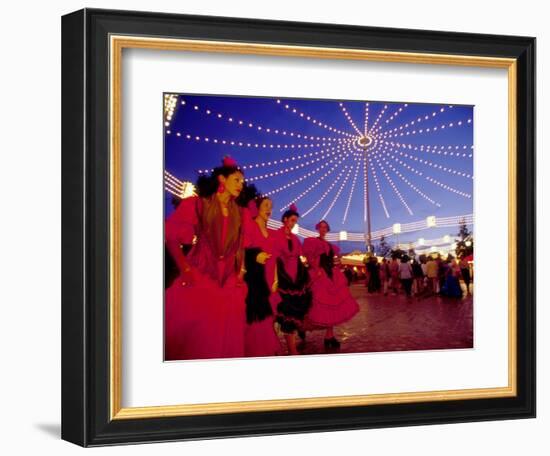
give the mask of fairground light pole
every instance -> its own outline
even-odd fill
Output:
[[[366,223],[367,223],[366,229],[367,239],[367,249],[368,253],[373,253],[372,240],[371,228],[370,205],[370,194],[368,174],[369,164],[367,151],[373,140],[370,136],[366,135],[360,138],[358,142],[364,150],[365,168],[366,201],[367,217]]]

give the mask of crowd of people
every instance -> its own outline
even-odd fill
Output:
[[[166,272],[165,313],[165,360],[172,360],[298,354],[297,337],[304,345],[307,331],[323,330],[325,349],[336,349],[341,345],[334,333],[334,327],[351,319],[360,309],[350,292],[339,262],[339,249],[324,238],[331,228],[325,220],[317,224],[318,237],[305,238],[303,244],[292,231],[299,218],[298,208],[293,205],[283,213],[281,229],[275,230],[266,227],[272,212],[272,201],[244,182],[244,173],[234,160],[226,156],[221,166],[214,169],[211,174],[199,177],[196,185],[197,195],[183,199],[165,222],[165,239],[167,258],[172,262],[174,273]],[[276,327],[284,334],[285,346],[280,343]]]
[[[408,296],[417,296],[434,294],[454,298],[462,298],[464,294],[468,297],[471,293],[470,287],[472,275],[469,262],[464,255],[459,260],[449,255],[444,259],[438,254],[435,258],[431,256],[422,256],[418,259],[410,257],[406,254],[399,257],[395,256],[390,259],[383,258],[380,263],[376,257],[369,257],[366,262],[366,286],[369,293],[382,293],[387,296],[390,291],[395,295],[401,292]],[[460,281],[464,282],[466,292],[463,292]]]

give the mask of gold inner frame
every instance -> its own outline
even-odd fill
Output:
[[[516,258],[517,224],[516,215],[516,175],[517,59],[470,56],[414,53],[264,44],[122,36],[112,35],[110,39],[110,271],[110,411],[111,419],[128,419],[185,416],[245,412],[321,408],[341,406],[360,406],[364,405],[510,397],[517,395],[517,344],[516,323],[517,319]],[[122,121],[121,105],[122,81],[121,77],[122,51],[127,48],[263,55],[331,59],[356,60],[498,68],[507,69],[508,73],[508,238],[509,244],[508,265],[508,383],[506,387],[379,394],[216,403],[122,408],[121,403],[122,374],[121,369],[122,341],[121,337],[122,319],[122,267],[121,244],[122,223],[121,192],[121,131]]]

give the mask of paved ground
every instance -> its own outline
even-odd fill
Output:
[[[460,299],[443,298],[438,296],[431,296],[423,298],[408,298],[403,295],[368,294],[363,284],[353,284],[350,288],[353,295],[359,303],[360,311],[353,319],[335,329],[336,336],[341,342],[341,347],[336,352],[346,353],[413,350],[461,348],[471,348],[473,344],[473,300],[471,296]],[[324,331],[307,332],[305,345],[299,347],[302,354],[314,354],[327,353],[323,345]],[[281,336],[283,347],[287,346]],[[335,352],[334,348],[329,352]]]

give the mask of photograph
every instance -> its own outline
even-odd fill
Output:
[[[475,106],[384,100],[339,100],[164,92],[159,116],[164,132],[164,361],[281,356],[333,355],[351,353],[473,348],[474,280],[474,120]]]
[[[509,35],[480,23],[475,33],[426,24],[411,28],[406,21],[390,26],[323,22],[308,14],[308,22],[293,19],[190,14],[85,9],[63,15],[61,32],[62,252],[61,377],[62,439],[85,447],[170,441],[385,428],[531,418],[536,415],[535,230],[535,36],[517,33]]]

